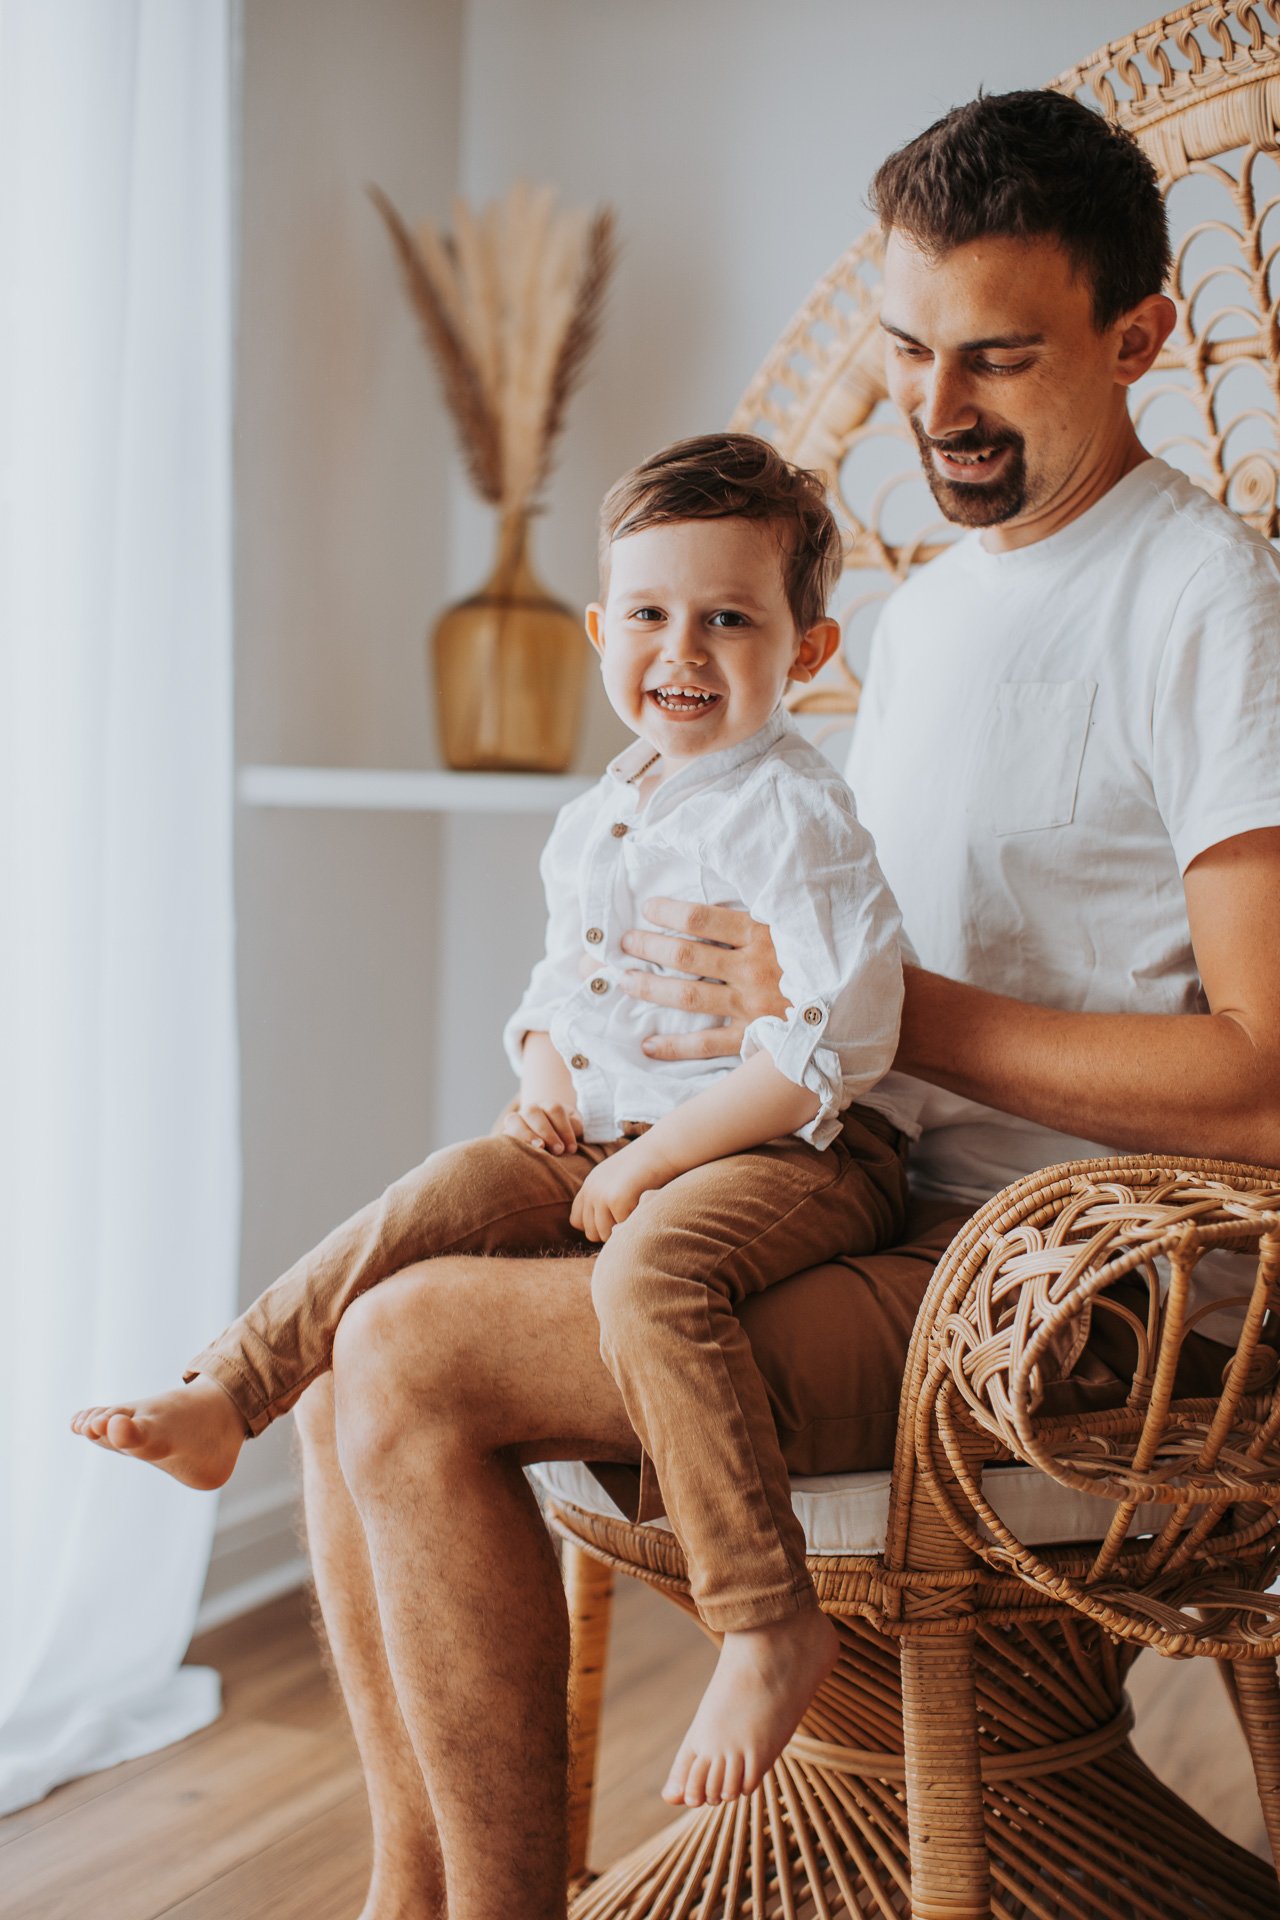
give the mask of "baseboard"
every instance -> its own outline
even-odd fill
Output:
[[[236,1505],[218,1522],[205,1586],[194,1629],[199,1634],[304,1584],[310,1576],[309,1563],[298,1539],[295,1489],[291,1485],[270,1487]]]

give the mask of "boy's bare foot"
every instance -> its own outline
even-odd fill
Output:
[[[835,1665],[839,1649],[838,1633],[826,1615],[814,1609],[763,1627],[724,1635],[717,1666],[671,1769],[661,1796],[671,1804],[714,1804],[754,1790],[787,1744],[819,1685]]]
[[[73,1415],[71,1429],[106,1449],[156,1465],[187,1486],[201,1490],[220,1488],[230,1477],[247,1434],[243,1418],[228,1395],[214,1380],[200,1374],[187,1386],[147,1400],[90,1408]]]

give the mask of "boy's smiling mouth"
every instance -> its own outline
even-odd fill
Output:
[[[703,713],[719,703],[721,698],[719,694],[695,687],[676,685],[666,685],[646,690],[646,698],[650,699],[663,711],[670,714],[688,714]]]

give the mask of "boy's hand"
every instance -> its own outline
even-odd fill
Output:
[[[648,1184],[625,1166],[627,1157],[624,1151],[594,1167],[575,1197],[570,1214],[570,1225],[579,1231],[590,1241],[601,1243],[606,1242],[615,1226],[620,1225],[635,1209]]]
[[[661,1187],[670,1177],[647,1159],[638,1142],[595,1166],[574,1198],[569,1223],[590,1241],[604,1243],[615,1228],[628,1218],[645,1192]]]
[[[502,1132],[526,1144],[555,1154],[574,1153],[583,1133],[583,1116],[575,1109],[558,1103],[546,1107],[530,1102],[525,1102],[504,1117]]]

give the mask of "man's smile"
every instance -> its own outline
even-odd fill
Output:
[[[1025,444],[1021,436],[1008,427],[988,429],[982,421],[939,440],[927,433],[917,415],[907,416],[919,449],[927,482],[947,518],[960,525],[988,526],[1012,519],[1025,507],[1027,490]]]
[[[936,442],[930,447],[935,466],[944,478],[964,484],[992,477],[1010,451],[1009,443],[974,452],[958,452]]]

